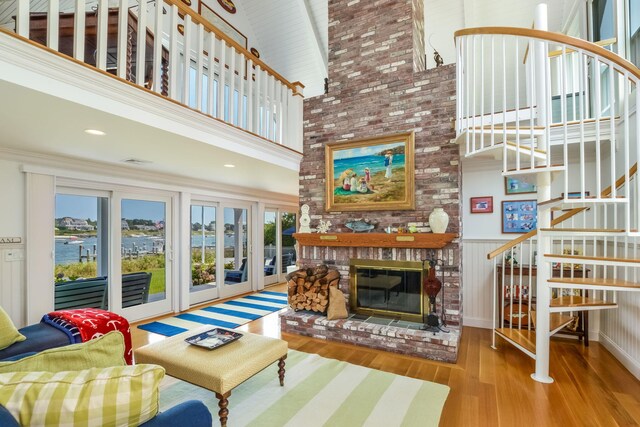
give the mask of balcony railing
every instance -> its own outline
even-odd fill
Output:
[[[50,49],[177,102],[183,105],[272,142],[286,146],[297,151],[302,151],[302,84],[289,82],[242,46],[215,27],[186,5],[176,0],[136,1],[120,0],[74,1],[50,0],[38,9],[38,3],[27,0],[9,0],[0,7],[0,17],[5,16],[5,22],[0,22],[0,31],[32,40]]]

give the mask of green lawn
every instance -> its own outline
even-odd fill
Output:
[[[159,268],[155,269],[149,269],[145,271],[152,273],[150,288],[149,294],[153,294],[163,292],[165,292],[166,285],[165,274],[165,268]]]

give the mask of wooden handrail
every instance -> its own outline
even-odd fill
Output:
[[[210,23],[199,14],[179,0],[163,0],[165,3],[176,6],[181,13],[190,15],[192,21],[202,25],[206,30],[215,34],[218,38],[222,39],[228,44],[232,46],[247,58],[252,60],[254,64],[258,65],[265,71],[273,76],[283,84],[292,90],[294,95],[298,95],[302,96],[302,94],[298,92],[298,88],[295,83],[291,83],[278,73],[271,68],[261,60],[253,55],[244,47],[239,44]]]
[[[596,45],[602,47],[608,46],[613,44],[617,42],[617,38],[612,38],[608,39],[595,42],[593,43]],[[552,51],[548,53],[549,58],[559,56],[563,54],[563,50],[561,49],[560,49]],[[568,54],[569,53],[575,52],[575,50],[573,49],[566,49],[564,52]]]
[[[487,259],[490,260],[503,253],[516,245],[537,235],[537,229],[535,229],[510,241],[491,252],[487,255]],[[574,208],[559,217],[552,220],[551,225],[554,226],[570,218],[587,209],[586,207],[580,207],[578,208]],[[626,176],[624,175],[616,180],[615,185],[616,189],[623,185],[626,180]],[[611,195],[613,187],[609,186],[601,192],[601,197],[606,197]],[[629,169],[629,178],[630,178],[637,173],[637,162]]]
[[[572,46],[602,57],[612,62],[631,74],[631,75],[640,81],[640,69],[633,64],[618,55],[591,42],[562,34],[561,33],[514,27],[478,27],[459,30],[454,33],[454,37],[458,37],[470,35],[487,35],[496,34],[518,36],[535,38]]]
[[[537,229],[535,229],[517,238],[512,240],[496,249],[488,254],[487,255],[487,259],[491,260],[492,259],[508,250],[514,246],[528,239],[537,235]],[[587,209],[586,207],[582,207],[578,208],[575,208],[565,213],[559,217],[552,220],[550,225],[556,225],[570,218]]]

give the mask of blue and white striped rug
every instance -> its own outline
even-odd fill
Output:
[[[199,327],[204,324],[232,329],[281,309],[287,306],[287,293],[264,291],[196,310],[146,324],[138,325],[139,329],[167,336],[172,336]]]

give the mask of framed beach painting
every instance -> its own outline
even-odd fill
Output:
[[[505,177],[505,195],[517,194],[521,194],[536,193],[537,189],[536,185],[526,182],[510,177]]]
[[[502,201],[502,233],[526,233],[536,228],[537,222],[537,204],[536,200],[516,200],[512,201]]]
[[[326,179],[326,211],[410,210],[415,208],[414,179],[414,132],[351,141],[326,144],[325,149]]]

